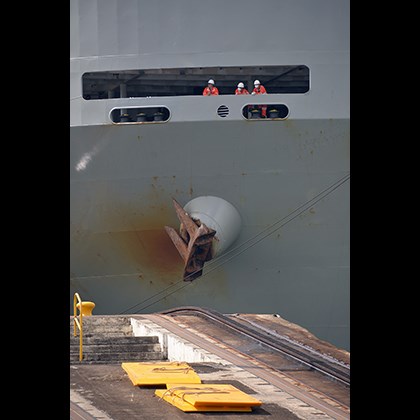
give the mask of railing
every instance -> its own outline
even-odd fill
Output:
[[[78,328],[80,332],[79,351],[79,361],[82,361],[83,357],[83,320],[82,301],[77,291],[74,295],[73,305],[74,309],[74,337],[78,336],[77,335],[77,328]],[[80,322],[77,316],[77,303],[79,304],[80,318]]]

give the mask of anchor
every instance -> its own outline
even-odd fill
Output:
[[[165,229],[175,246],[184,261],[184,266],[183,281],[192,281],[202,275],[204,263],[212,259],[212,242],[217,230],[209,228],[199,220],[194,220],[181,206],[173,197],[173,203],[178,218],[181,224],[180,225],[179,234],[173,227],[165,226]]]

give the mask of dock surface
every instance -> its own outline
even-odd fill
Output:
[[[118,316],[100,315],[85,318],[84,360],[80,361],[75,356],[79,337],[72,337],[72,316],[70,320],[71,349],[70,368],[70,418],[75,420],[90,419],[191,419],[236,419],[246,415],[255,420],[278,419],[350,419],[350,353],[315,337],[304,328],[287,321],[275,314],[234,314],[224,315],[212,310],[193,307],[181,307],[162,313]],[[186,413],[154,395],[157,387],[146,387],[134,386],[121,366],[122,362],[144,361],[184,361],[190,364],[199,375],[203,383],[231,384],[242,391],[262,401],[262,406],[253,408],[250,413]],[[130,345],[136,346],[138,358]],[[124,346],[118,346],[119,339],[125,342]]]

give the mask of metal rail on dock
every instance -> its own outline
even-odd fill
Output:
[[[277,335],[273,335],[268,332],[258,331],[254,328],[246,326],[234,320],[229,317],[211,309],[189,306],[185,306],[158,312],[166,315],[186,313],[187,314],[196,313],[221,324],[253,339],[275,351],[279,352],[296,361],[333,379],[347,386],[350,386],[350,368],[341,364],[323,358],[322,355],[311,352],[296,343],[292,343],[283,339]]]

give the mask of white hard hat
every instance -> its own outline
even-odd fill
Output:
[[[214,86],[215,83],[213,79],[210,79],[208,82],[208,84],[213,84]]]
[[[236,86],[239,88],[244,88],[244,84],[241,82]]]
[[[260,81],[259,80],[255,80],[254,83],[254,85],[260,85]]]

